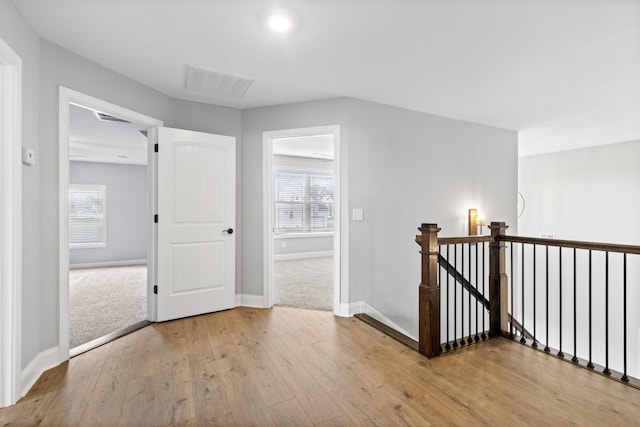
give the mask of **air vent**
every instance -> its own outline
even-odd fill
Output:
[[[116,122],[127,123],[131,123],[131,122],[108,114],[96,111],[94,111],[94,113],[99,120],[104,121]]]
[[[214,97],[220,97],[238,100],[242,99],[247,90],[254,81],[236,76],[224,74],[190,66],[187,66],[187,76],[185,86],[186,90],[202,93]]]

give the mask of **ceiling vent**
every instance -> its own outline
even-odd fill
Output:
[[[127,123],[131,123],[131,122],[108,114],[96,111],[94,111],[94,113],[99,120],[104,121],[114,122]]]
[[[187,75],[185,87],[186,90],[202,93],[214,97],[220,97],[238,100],[242,99],[245,93],[252,83],[252,80],[202,69],[190,66],[187,66]]]

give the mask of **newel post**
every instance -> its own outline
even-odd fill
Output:
[[[502,334],[506,334],[508,330],[508,278],[505,272],[505,242],[499,240],[499,237],[505,235],[505,232],[508,227],[504,222],[492,222],[489,226],[493,239],[490,243],[489,278],[490,306],[490,336],[498,336]]]
[[[440,341],[440,290],[437,279],[438,259],[438,239],[437,234],[440,230],[436,224],[424,224],[424,222],[418,230],[422,232],[420,241],[421,247],[422,264],[421,269],[421,282],[419,288],[419,352],[428,357],[438,356],[441,352]]]

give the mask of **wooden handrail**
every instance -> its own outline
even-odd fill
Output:
[[[477,243],[490,242],[494,240],[494,237],[487,235],[483,235],[479,236],[474,236],[452,237],[438,237],[438,244],[441,245],[456,244]]]
[[[507,242],[544,245],[558,247],[566,247],[582,249],[634,254],[640,254],[640,246],[635,245],[619,244],[558,239],[542,238],[522,236],[502,235],[499,240]],[[458,244],[473,243],[490,242],[494,240],[493,236],[486,235],[482,236],[438,237],[438,245]],[[416,243],[421,244],[422,235],[416,235]]]
[[[451,237],[438,237],[438,244],[441,245],[453,244],[476,243],[489,242],[494,240],[493,236],[487,235],[480,236],[473,236]],[[420,245],[422,241],[422,235],[416,235],[415,241]]]
[[[534,244],[582,249],[615,252],[634,254],[640,254],[640,246],[594,242],[567,240],[542,238],[504,235],[499,237],[500,241],[517,243]],[[443,240],[445,239],[439,239],[439,242]]]

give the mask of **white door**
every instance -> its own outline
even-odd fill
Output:
[[[157,131],[158,154],[157,221],[157,320],[162,321],[232,308],[235,304],[235,138],[178,129],[159,127]]]

